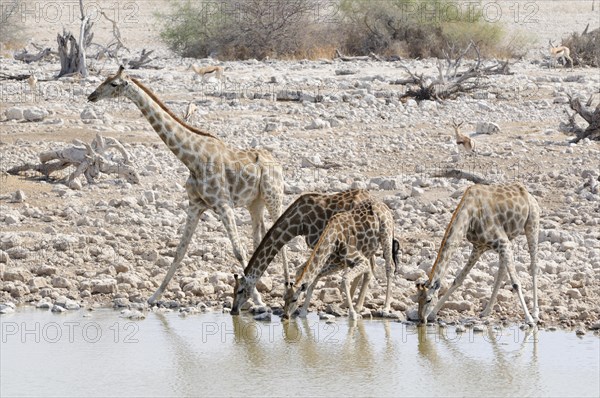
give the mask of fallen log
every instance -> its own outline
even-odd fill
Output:
[[[139,183],[139,175],[131,165],[131,157],[122,144],[113,138],[104,138],[99,133],[90,145],[79,140],[74,140],[75,145],[65,148],[43,152],[39,154],[40,164],[28,163],[11,168],[7,172],[13,176],[29,170],[39,172],[47,178],[51,178],[51,174],[72,166],[74,170],[64,180],[68,186],[74,189],[80,189],[82,185],[79,179],[82,174],[90,185],[100,173],[109,174],[116,174],[123,178],[130,183]],[[124,158],[120,161],[113,161],[107,152],[111,149],[117,150]]]
[[[35,54],[29,53],[26,49],[23,51],[14,55],[14,59],[28,63],[36,62],[42,59],[51,53],[51,49],[50,48],[46,48]]]
[[[487,185],[491,184],[491,181],[472,173],[465,172],[457,169],[451,169],[449,170],[445,170],[440,172],[433,175],[433,177],[445,178],[449,178],[464,179],[473,182],[477,184],[482,184]]]

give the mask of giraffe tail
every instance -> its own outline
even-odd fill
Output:
[[[392,243],[392,259],[394,263],[395,267],[394,273],[397,274],[399,271],[399,263],[398,256],[400,247],[400,243],[397,239],[393,238]]]

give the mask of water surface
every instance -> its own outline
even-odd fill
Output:
[[[247,316],[233,317],[227,314],[211,313],[182,318],[175,313],[149,313],[145,320],[135,321],[119,318],[119,313],[112,310],[85,311],[56,314],[45,311],[22,309],[16,313],[0,316],[0,396],[318,396],[600,396],[600,338],[589,334],[580,339],[571,331],[525,333],[516,327],[499,330],[488,329],[481,333],[468,332],[457,335],[452,327],[441,329],[435,327],[417,328],[390,321],[359,321],[353,324],[343,319],[333,324],[320,321],[313,315],[305,320],[296,319],[284,324],[276,317],[269,323],[257,322]]]

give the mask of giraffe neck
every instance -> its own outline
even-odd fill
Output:
[[[334,223],[330,221],[325,228],[322,233],[303,269],[301,274],[297,278],[295,284],[296,286],[300,286],[304,281],[313,281],[323,266],[325,261],[329,258],[334,249],[335,234],[333,233]]]
[[[125,95],[137,106],[161,139],[174,154],[187,166],[191,169],[195,158],[200,155],[199,150],[204,147],[210,141],[218,141],[218,139],[209,134],[189,126],[182,121],[174,114],[148,89],[135,79],[131,79],[132,83],[129,87]],[[191,156],[193,152],[196,156]]]
[[[469,222],[469,215],[468,206],[464,204],[469,193],[470,187],[465,192],[460,202],[455,210],[447,227],[443,238],[435,261],[429,274],[429,282],[432,283],[439,280],[445,276],[449,262],[463,238],[466,232]]]
[[[301,197],[286,209],[286,210],[276,221],[274,225],[270,228],[253,254],[248,264],[244,270],[245,277],[255,283],[264,273],[271,262],[284,245],[295,237],[303,234],[303,220],[298,208],[306,202],[306,197]]]

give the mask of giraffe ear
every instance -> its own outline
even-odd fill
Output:
[[[300,290],[302,291],[306,291],[307,285],[306,287],[306,283],[303,283],[301,286]]]
[[[436,290],[440,288],[440,282],[441,281],[437,280],[432,284],[431,288],[434,290]]]

